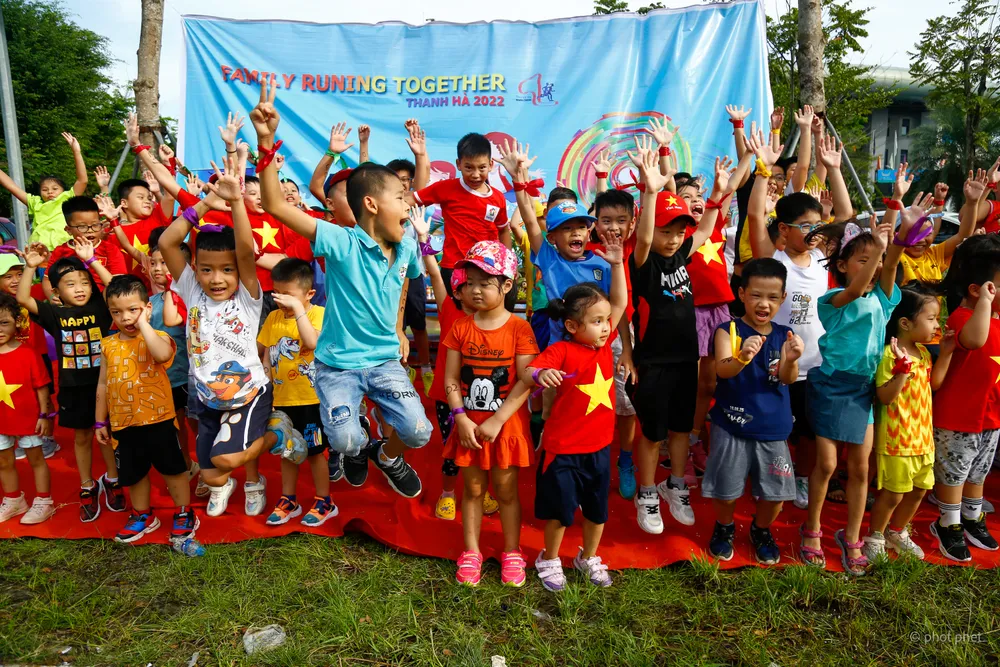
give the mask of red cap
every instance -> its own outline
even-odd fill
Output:
[[[327,181],[324,191],[326,194],[333,186],[342,181],[346,181],[353,171],[353,168],[344,168],[330,176]]]
[[[685,224],[694,225],[697,223],[691,215],[688,207],[686,201],[674,193],[667,191],[663,191],[657,194],[655,213],[655,227],[661,227],[666,226],[674,222],[680,218],[686,218]]]

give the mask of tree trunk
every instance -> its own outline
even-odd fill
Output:
[[[825,111],[824,62],[825,39],[822,27],[822,0],[798,0],[798,61],[800,76],[800,99],[803,105],[812,105],[816,111]]]
[[[142,13],[140,39],[138,51],[138,75],[133,84],[141,143],[150,146],[156,145],[153,129],[160,129],[159,98],[159,82],[158,78],[161,48],[164,0],[142,0]]]

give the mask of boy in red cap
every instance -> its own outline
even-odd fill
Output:
[[[729,159],[716,160],[714,189],[695,232],[685,239],[686,227],[695,223],[684,200],[673,192],[660,192],[668,182],[657,167],[657,155],[650,144],[637,142],[638,155],[629,154],[641,173],[642,206],[634,251],[628,261],[632,277],[633,321],[636,338],[634,356],[639,380],[631,388],[631,397],[641,428],[641,437],[636,453],[639,489],[635,497],[638,525],[646,532],[659,535],[663,530],[658,494],[668,501],[672,516],[682,525],[694,525],[694,517],[684,476],[697,394],[699,352],[693,294],[687,266],[694,254],[710,236],[715,226],[722,201],[733,192],[737,181],[730,182]],[[656,487],[655,475],[659,451],[658,442],[668,440],[671,465],[671,477]]]

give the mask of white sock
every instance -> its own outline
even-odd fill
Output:
[[[960,523],[960,519],[961,513],[960,508],[960,504],[951,504],[940,502],[939,507],[940,514],[939,525],[945,527],[955,525]]]
[[[455,492],[454,490],[450,491],[445,491],[443,490],[441,494],[442,499],[443,498],[455,498]]]
[[[394,463],[397,457],[389,458],[385,452],[384,445],[380,447],[379,453],[379,457],[382,462],[388,464]]]
[[[962,497],[961,506],[961,515],[963,519],[972,520],[978,520],[978,519],[982,511],[983,497],[975,498]]]
[[[425,365],[421,367],[421,370],[422,374],[430,374],[432,371],[432,367],[429,365]]]

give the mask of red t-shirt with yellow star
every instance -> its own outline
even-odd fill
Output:
[[[971,350],[964,349],[959,341],[959,333],[973,315],[973,309],[961,307],[951,313],[947,321],[947,327],[955,331],[956,347],[943,384],[933,397],[933,415],[934,427],[965,433],[981,433],[993,420],[987,420],[987,412],[993,403],[990,398],[995,392],[1000,376],[1000,320],[992,318],[986,343],[982,348]]]
[[[725,239],[721,231],[727,226],[727,218],[720,216],[718,221],[709,238],[692,256],[687,268],[692,285],[694,303],[696,307],[731,303],[734,299],[729,277],[725,256]],[[685,229],[685,238],[690,237],[696,231],[696,227],[690,226]]]
[[[40,409],[36,390],[49,384],[50,379],[42,363],[41,356],[29,346],[23,344],[6,353],[0,353],[0,422],[2,435],[15,436],[34,435]]]
[[[136,249],[148,255],[149,251],[149,236],[155,229],[169,226],[171,221],[167,217],[158,202],[153,208],[150,217],[131,223],[124,223],[120,226],[128,239]],[[129,274],[139,277],[149,287],[148,277],[144,272],[141,264],[136,261],[122,250],[122,255]],[[114,238],[113,234],[109,233],[108,238]]]
[[[599,451],[612,442],[615,425],[614,363],[610,343],[596,349],[571,341],[559,341],[550,345],[531,363],[531,367],[537,369],[547,368],[561,370],[566,374],[556,393],[556,397],[542,436],[542,447],[551,454],[584,454]]]

